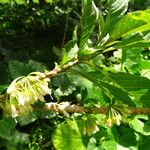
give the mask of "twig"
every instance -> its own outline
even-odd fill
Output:
[[[78,60],[74,60],[74,61],[68,63],[60,67],[56,67],[52,70],[48,72],[44,73],[44,75],[40,78],[44,79],[42,78],[51,78],[55,76],[59,73],[67,70],[73,66],[74,65],[79,63],[79,61]]]
[[[63,110],[68,113],[79,113],[83,114],[81,113],[97,114],[106,114],[109,108],[108,106],[94,107],[85,107],[79,106],[74,104],[72,105],[67,102],[59,103],[60,104],[51,102],[50,103],[46,103],[45,107],[43,109],[47,111],[58,112],[58,113],[62,113],[62,109],[60,109],[62,106],[63,104],[64,106]],[[131,112],[128,114],[145,114],[150,115],[150,108],[138,108],[130,107],[128,108]]]

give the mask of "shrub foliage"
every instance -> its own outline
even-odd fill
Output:
[[[0,132],[0,149],[11,149],[22,150],[26,149],[35,150],[45,150],[49,149],[64,150],[120,150],[127,149],[148,150],[150,147],[149,141],[150,135],[150,122],[149,118],[150,110],[150,32],[150,12],[148,1],[124,0],[79,0],[75,1],[71,0],[56,1],[50,0],[34,0],[24,1],[22,0],[10,1],[3,0],[0,4],[0,61],[0,103],[1,109]]]

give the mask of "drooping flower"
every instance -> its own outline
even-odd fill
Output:
[[[113,127],[111,126],[116,125],[118,126],[122,123],[120,122],[128,116],[126,115],[131,113],[131,112],[128,107],[128,105],[124,104],[115,104],[117,105],[113,105],[109,108],[105,122],[106,126],[109,127]]]
[[[90,136],[90,135],[94,134],[99,131],[98,123],[97,122],[96,118],[95,118],[91,115],[86,115],[86,117],[84,117],[84,123],[83,134],[86,134]]]
[[[7,90],[5,106],[5,110],[6,114],[13,116],[11,117],[16,117],[27,112],[32,111],[32,109],[31,105],[35,103],[36,101],[41,100],[39,101],[44,101],[44,96],[48,94],[51,95],[51,90],[48,86],[48,82],[51,81],[47,78],[41,78],[42,74],[43,73],[38,72],[34,72],[25,77],[25,76],[20,77],[14,80],[10,85]]]

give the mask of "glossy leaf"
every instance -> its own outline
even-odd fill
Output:
[[[150,89],[150,80],[144,77],[141,77],[137,75],[134,75],[126,73],[121,73],[121,72],[119,73],[109,73],[110,77],[118,84],[122,87],[128,90],[129,91],[134,91],[144,89]]]
[[[87,104],[87,103],[92,105],[95,104],[99,103],[102,104],[106,104],[106,103],[103,97],[101,92],[101,88],[100,88],[94,84],[89,80],[84,77],[80,76],[76,74],[71,74],[70,77],[71,78],[73,83],[77,86],[80,86],[81,88],[85,93],[82,93],[83,95],[81,103],[82,105]],[[88,72],[89,76],[90,74],[91,73],[91,75],[95,75],[95,73],[94,72]],[[96,74],[99,76],[100,76],[100,74]]]
[[[128,93],[124,91],[124,90],[120,88],[103,82],[100,82],[100,86],[101,84],[102,88],[106,88],[109,92],[108,93],[110,92],[114,97],[115,99],[123,101],[123,103],[125,103],[129,105],[130,106],[135,106],[135,104],[132,99],[128,96]]]
[[[129,48],[123,48],[122,51],[122,65],[127,68],[128,71],[132,73],[139,73],[139,72],[141,69],[141,65],[140,65],[142,61],[142,57],[141,54],[143,50],[143,48],[137,47],[133,47]]]

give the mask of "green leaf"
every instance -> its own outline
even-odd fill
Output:
[[[101,88],[100,88],[94,84],[89,80],[84,77],[77,75],[73,73],[74,74],[70,74],[70,78],[71,78],[73,83],[77,86],[80,86],[83,91],[85,92],[85,96],[84,94],[81,102],[82,104],[83,102],[83,105],[88,103],[93,104],[97,104],[99,102],[101,104],[106,104],[106,103],[103,97],[101,92]],[[90,72],[88,73],[95,76],[96,74],[96,72]],[[100,74],[98,74],[96,75],[100,77]]]
[[[105,24],[104,18],[101,11],[99,11],[98,26],[99,24],[99,34],[101,37],[101,33],[102,34],[104,30]]]
[[[96,86],[99,87],[99,88],[105,90],[103,91],[107,93],[107,96],[109,92],[109,96],[111,93],[117,100],[121,100],[125,103],[132,106],[135,106],[134,102],[132,100],[125,91],[120,88],[116,86],[106,83],[101,80],[104,80],[105,82],[105,79],[99,77],[101,77],[100,75],[98,78],[97,74],[92,74],[89,72],[85,70],[86,71],[80,70],[81,68],[80,69],[76,67],[77,68],[73,70],[75,75],[76,74],[77,74],[85,78],[91,82]],[[101,74],[101,72],[99,71],[96,72],[99,74]]]
[[[73,93],[76,89],[76,88],[75,84],[73,84],[66,74],[61,74],[52,79],[52,82],[51,82],[54,88],[55,86],[56,90],[54,90],[54,94],[59,100],[59,97],[64,96],[68,96],[68,95]]]
[[[113,80],[114,81],[123,88],[125,89],[137,99],[135,100],[139,100],[146,106],[150,106],[150,91],[149,93],[150,89],[150,80],[144,77],[141,77],[139,76],[126,73],[109,73],[109,75]]]
[[[120,135],[119,142],[119,144],[125,147],[137,146],[136,145],[137,141],[136,140],[136,136],[134,130],[130,128],[127,126],[120,126],[118,131]]]
[[[101,53],[104,48],[104,47],[100,46],[102,47],[98,46],[100,47],[96,47],[90,46],[89,42],[90,40],[87,42],[87,45],[85,45],[84,49],[80,50],[79,57],[81,57],[87,55],[87,56],[91,54],[93,54],[99,51],[100,52],[101,50]]]
[[[103,34],[103,37],[105,37],[107,33],[110,33],[113,29],[116,23],[123,17],[127,10],[128,6],[128,0],[109,0],[108,14],[106,18],[106,21]]]
[[[69,41],[65,46],[63,49],[62,56],[61,65],[62,65],[72,60],[72,59],[76,59],[77,57],[77,53],[79,49],[77,45],[77,41],[75,40],[71,40],[73,41]]]
[[[0,137],[4,139],[6,139],[10,141],[12,141],[13,139],[14,143],[17,143],[22,142],[20,143],[26,142],[30,139],[28,139],[28,134],[18,132],[15,128],[16,124],[15,120],[11,118],[5,118],[2,120],[0,120]]]
[[[148,60],[142,60],[140,64],[141,68],[144,69],[149,69],[150,67],[150,61]]]
[[[87,148],[87,150],[98,150],[98,147],[96,145],[96,140],[93,136],[89,141]]]
[[[120,20],[115,26],[113,30],[110,34],[111,41],[112,40],[114,40],[126,35],[128,35],[134,32],[139,32],[146,31],[150,30],[150,11],[148,10],[144,10],[146,11],[137,11],[129,13]]]
[[[57,150],[86,150],[86,146],[84,144],[88,142],[88,138],[84,136],[82,136],[77,124],[75,121],[68,120],[67,123],[65,123],[58,125],[52,136],[52,139],[54,146],[56,149]]]
[[[9,71],[11,75],[12,79],[14,79],[20,76],[24,76],[23,75],[25,76],[32,72],[37,71],[44,72],[45,67],[40,63],[36,62],[32,60],[29,60],[28,63],[22,62],[20,62],[16,60],[14,61],[9,62]]]
[[[147,116],[143,116],[137,115],[133,120],[129,122],[130,127],[132,128],[137,132],[141,133],[141,134],[146,136],[150,135],[150,125],[149,125],[142,121],[143,120],[144,120],[144,121],[148,119],[148,117]],[[141,118],[142,120],[140,120]]]
[[[0,93],[8,87],[10,85],[0,85]]]
[[[118,145],[117,141],[117,137],[118,137],[117,131],[115,127],[111,127],[113,128],[108,128],[107,131],[107,137],[106,135],[103,141],[102,140],[102,144],[101,144],[103,149],[108,150],[117,150],[117,145]]]
[[[40,110],[36,110],[31,112],[30,112],[22,116],[20,116],[17,118],[17,122],[18,122],[20,126],[24,126],[29,124],[33,122],[38,119],[51,119],[56,116],[55,115],[53,112],[51,112]]]
[[[145,40],[143,39],[143,35],[140,33],[136,33],[128,37],[123,39],[123,40],[119,42],[115,45],[113,47],[117,49],[122,48],[129,48],[127,49],[131,48],[129,49],[136,47],[145,48],[150,47],[150,40]]]
[[[117,142],[113,139],[109,140],[107,140],[103,141],[102,146],[105,150],[117,150]]]
[[[110,77],[118,84],[122,87],[128,90],[129,91],[139,90],[144,89],[150,89],[150,80],[144,77],[138,76],[139,75],[134,75],[127,73],[111,73],[113,72],[109,73]]]
[[[90,0],[82,0],[82,12],[81,25],[81,29],[80,44],[79,43],[80,51],[82,51],[83,50],[85,45],[90,37],[95,27],[95,25],[97,21],[99,13],[98,8],[95,6],[94,1]]]
[[[139,72],[141,68],[141,64],[140,66],[142,59],[141,54],[143,50],[143,48],[132,47],[130,48],[123,48],[122,51],[122,65],[127,68],[127,70],[131,73],[139,73]]]
[[[150,136],[143,136],[143,139],[142,137],[139,145],[138,150],[149,150],[150,148],[150,141],[149,143],[150,139]]]
[[[100,82],[101,87],[105,88],[113,95],[115,99],[123,101],[123,103],[125,103],[129,105],[130,106],[135,106],[134,102],[132,100],[128,95],[128,93],[124,92],[121,88],[108,84],[109,83]]]
[[[142,69],[140,73],[141,73],[141,76],[145,77],[149,79],[150,79],[150,69]]]

